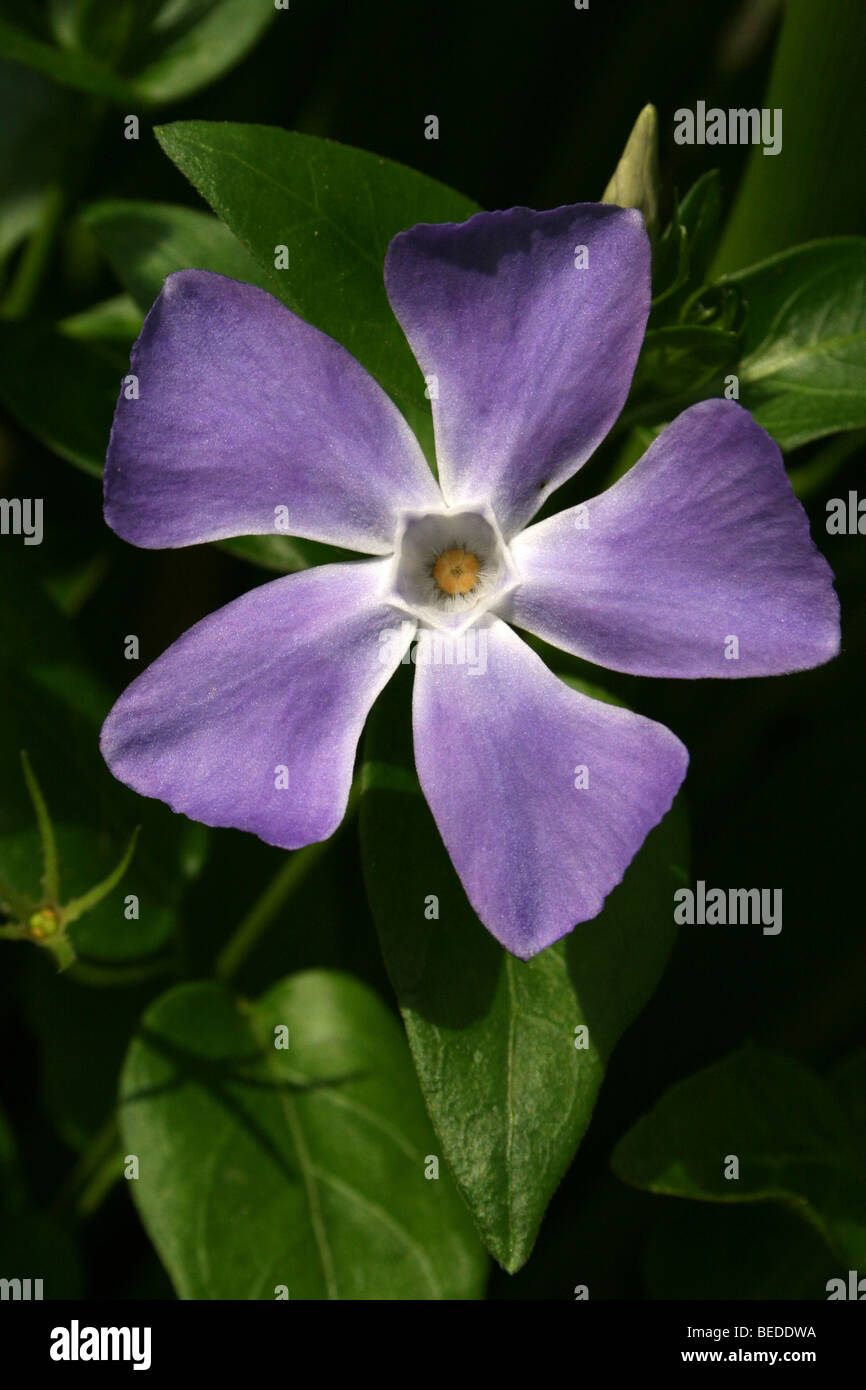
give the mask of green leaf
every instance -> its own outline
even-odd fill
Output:
[[[311,540],[272,534],[267,535],[235,537],[217,543],[220,548],[244,560],[276,573],[289,573],[315,565],[357,559],[357,554],[340,548]]]
[[[129,0],[104,0],[77,8],[79,12],[62,11],[55,26],[63,47],[50,44],[21,27],[0,19],[0,57],[37,70],[58,83],[122,106],[135,102],[153,105],[179,99],[208,85],[238,63],[255,44],[277,15],[273,0],[166,0],[162,3],[134,4]]]
[[[275,294],[278,290],[277,273],[269,274],[261,269],[247,250],[221,221],[209,213],[176,205],[119,200],[92,204],[81,218],[111,265],[118,280],[145,313],[161,291],[165,277],[174,271],[191,268],[210,270],[261,287]]]
[[[397,1022],[367,986],[338,972],[309,971],[283,979],[255,1004],[240,1003],[216,983],[188,984],[170,991],[147,1010],[122,1072],[120,1117],[125,1151],[139,1157],[140,1177],[131,1187],[145,1225],[182,1298],[273,1299],[284,1285],[291,1299],[466,1299],[480,1296],[487,1261],[443,1164],[437,1181],[425,1179],[425,1163],[438,1152]],[[278,1029],[288,1028],[288,1049],[277,1047]]]
[[[651,389],[666,396],[688,391],[697,391],[735,359],[739,340],[736,333],[715,328],[683,324],[675,324],[648,330],[645,336],[635,376],[634,389]]]
[[[165,151],[276,283],[279,298],[299,315],[342,343],[372,374],[397,403],[431,458],[432,423],[422,375],[388,304],[383,281],[383,261],[388,244],[397,232],[420,222],[462,221],[478,209],[469,199],[422,174],[375,155],[315,137],[264,126],[187,120],[158,128],[155,133]],[[275,271],[275,247],[288,247],[289,269]]]
[[[134,90],[124,79],[119,77],[100,61],[83,52],[62,49],[41,40],[5,20],[0,18],[0,57],[11,63],[21,64],[34,69],[62,85],[120,104],[127,102],[134,96]]]
[[[722,208],[722,193],[721,178],[718,170],[712,169],[701,176],[689,190],[678,207],[678,222],[686,230],[689,253],[689,278],[693,286],[698,287],[706,277],[719,231]]]
[[[656,1193],[715,1202],[779,1201],[811,1223],[837,1255],[856,1264],[866,1263],[866,1195],[863,1188],[863,1148],[831,1088],[804,1065],[783,1055],[748,1047],[675,1085],[620,1141],[611,1160],[615,1173],[623,1180]],[[739,1159],[739,1178],[724,1177],[730,1155]]]
[[[653,300],[651,328],[675,322],[688,295],[695,292],[703,283],[717,235],[721,212],[721,184],[718,170],[710,170],[698,179],[682,200],[675,202],[673,216],[654,251],[653,264]]]
[[[101,475],[114,410],[124,370],[128,370],[128,354],[114,344],[70,339],[52,325],[35,322],[0,321],[0,400],[21,425],[61,457],[96,475]]]
[[[722,280],[721,284],[736,286],[749,306],[739,367],[740,400],[786,450],[833,432],[866,427],[866,238],[833,238],[800,246]]]
[[[408,670],[405,680],[393,680],[373,709],[367,732],[361,814],[362,851],[367,892],[429,1110],[446,1155],[489,1249],[506,1269],[514,1272],[528,1257],[546,1207],[585,1132],[613,1045],[653,993],[673,943],[672,893],[686,855],[682,807],[678,805],[652,834],[599,917],[525,964],[502,949],[474,915],[445,850],[414,773],[409,724]],[[439,920],[426,920],[425,903],[430,894],[438,897]],[[576,1027],[588,1027],[588,1048],[577,1049]]]
[[[126,348],[133,343],[141,331],[142,323],[142,313],[132,298],[126,295],[118,295],[107,300],[98,302],[79,312],[64,319],[56,326],[64,336],[91,342],[115,342]]]
[[[75,96],[58,88],[35,72],[0,61],[0,86],[3,92],[3,119],[0,123],[0,262],[33,231],[42,217],[47,200],[54,193],[70,163],[77,158],[76,143],[81,133],[80,115],[76,122]]]
[[[138,57],[135,52],[141,40],[137,33],[132,54],[135,64],[133,81],[136,92],[145,100],[154,104],[177,100],[210,84],[241,61],[260,39],[277,15],[274,0],[172,0],[158,6]]]

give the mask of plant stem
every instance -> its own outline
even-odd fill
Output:
[[[13,319],[25,317],[31,310],[41,287],[56,241],[65,207],[65,195],[60,185],[55,185],[46,190],[40,220],[20,258],[16,272],[2,305],[2,316]]]
[[[330,842],[321,841],[294,852],[269,883],[218,954],[214,967],[214,976],[224,982],[232,979],[270,925],[274,918],[300,884],[307,876]],[[341,829],[349,823],[357,808],[358,794],[357,784],[351,791]]]

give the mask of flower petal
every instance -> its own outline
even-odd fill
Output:
[[[129,686],[111,710],[101,733],[102,754],[115,776],[141,794],[165,800],[174,809],[210,826],[230,826],[253,832],[268,843],[291,849],[329,837],[345,814],[357,743],[369,708],[398,665],[414,629],[381,602],[390,562],[374,560],[325,566],[280,578],[253,590],[196,624]],[[402,646],[391,640],[396,629],[403,637]]]
[[[479,660],[420,664],[416,668],[413,708],[416,763],[421,785],[447,848],[475,911],[494,936],[513,954],[525,960],[567,933],[575,924],[596,916],[650,830],[666,813],[685,774],[689,756],[680,741],[663,726],[627,710],[586,697],[560,681],[511,629],[494,618],[486,629],[486,670]]]
[[[811,539],[807,515],[792,491],[778,446],[744,409],[731,400],[712,400],[687,408],[652,444],[640,461],[604,494],[528,529],[510,547],[523,582],[506,601],[503,616],[559,647],[602,666],[635,674],[671,677],[739,677],[779,674],[816,666],[834,657],[839,651],[839,608],[830,567]]]
[[[386,255],[385,278],[388,296],[425,376],[436,376],[436,391],[431,391],[440,482],[449,505],[490,501],[506,536],[525,525],[549,493],[583,464],[609,430],[625,401],[642,341],[650,300],[650,247],[639,213],[599,204],[582,204],[538,213],[525,208],[478,214],[461,224],[419,225],[394,237]],[[578,268],[579,248],[586,248],[586,267]]]
[[[169,275],[131,352],[131,373],[138,378],[138,398],[128,399],[122,389],[116,409],[105,469],[105,516],[121,537],[145,548],[175,547],[233,536],[283,531],[373,554],[389,553],[400,508],[442,505],[439,490],[411,430],[381,388],[342,346],[289,311],[264,290],[210,272],[190,269]]]

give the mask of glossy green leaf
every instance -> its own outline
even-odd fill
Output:
[[[165,151],[271,277],[276,275],[279,298],[298,314],[342,343],[372,373],[400,408],[430,454],[433,427],[423,378],[388,304],[383,281],[383,262],[388,243],[397,232],[420,222],[462,221],[478,209],[469,199],[422,174],[388,160],[344,145],[266,126],[187,121],[157,128],[156,135]],[[288,248],[289,268],[275,271],[275,252],[280,245]]]
[[[368,895],[429,1110],[446,1155],[491,1252],[508,1271],[516,1270],[528,1257],[545,1210],[588,1125],[610,1053],[622,1033],[654,991],[674,940],[672,893],[685,866],[686,847],[681,805],[675,808],[651,836],[600,916],[525,964],[502,949],[474,915],[416,782],[410,742],[408,680],[393,680],[372,710],[365,747],[364,788],[361,811],[362,849]],[[424,912],[432,894],[438,901],[438,919],[428,919]],[[579,1026],[588,1028],[588,1047],[578,1049]]]
[[[443,1163],[437,1180],[425,1178],[425,1166],[438,1152],[398,1024],[370,988],[339,972],[309,971],[282,980],[255,1004],[241,1003],[216,983],[186,984],[161,997],[145,1014],[122,1073],[120,1114],[125,1151],[139,1158],[140,1178],[130,1185],[147,1229],[182,1298],[274,1299],[286,1287],[289,1299],[466,1299],[480,1296],[487,1261]]]
[[[622,1180],[657,1193],[716,1202],[778,1201],[809,1221],[841,1259],[866,1264],[866,1199],[863,1188],[864,1151],[833,1089],[801,1063],[782,1055],[749,1046],[672,1087],[619,1143],[612,1158],[613,1169]],[[739,1177],[724,1176],[732,1156],[739,1160]]]
[[[726,278],[721,284],[737,287],[748,308],[739,368],[740,400],[785,449],[790,449],[833,432],[866,427],[866,238],[833,238],[800,246]]]

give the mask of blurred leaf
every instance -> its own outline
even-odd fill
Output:
[[[310,540],[270,534],[261,536],[238,537],[218,542],[219,547],[237,557],[276,573],[288,573],[319,564],[358,559],[357,554],[337,547]]]
[[[381,1001],[362,983],[343,974],[312,970],[282,980],[255,1004],[241,1004],[215,983],[188,984],[168,992],[146,1012],[122,1075],[120,1118],[126,1150],[140,1158],[140,1179],[131,1185],[144,1222],[182,1298],[275,1298],[278,1286],[287,1286],[290,1299],[466,1299],[480,1296],[487,1261],[443,1163],[438,1180],[425,1180],[425,1162],[437,1151],[399,1027]],[[276,1047],[279,1027],[288,1027],[288,1049]]]
[[[644,1266],[648,1297],[655,1299],[680,1300],[768,1300],[826,1299],[826,1281],[839,1275],[839,1266],[818,1232],[782,1206],[759,1202],[721,1208],[670,1201],[658,1204],[664,1208],[648,1238]]]
[[[57,325],[60,332],[66,337],[96,342],[115,342],[127,348],[134,342],[140,332],[142,324],[142,314],[133,299],[126,295],[120,295],[94,304],[87,309],[66,318]]]
[[[101,989],[98,999],[72,975],[47,968],[41,954],[31,950],[19,989],[29,1031],[39,1044],[39,1099],[55,1131],[72,1150],[80,1153],[102,1129],[115,1108],[120,1068],[138,1017],[153,997],[155,989],[165,989],[165,976],[128,988]]]
[[[135,62],[134,83],[136,92],[153,104],[174,101],[210,84],[241,61],[259,40],[277,14],[273,0],[163,0],[156,5],[145,35],[135,34],[131,53]]]
[[[866,427],[866,238],[833,238],[800,246],[726,278],[721,285],[732,285],[741,292],[748,306],[740,366],[740,400],[786,450],[833,432]]]
[[[362,853],[368,895],[429,1110],[449,1161],[491,1253],[512,1273],[528,1258],[546,1207],[587,1128],[608,1058],[617,1040],[654,991],[673,942],[672,890],[686,855],[682,807],[678,805],[651,835],[599,917],[525,964],[506,953],[478,921],[451,864],[416,780],[410,743],[408,681],[394,679],[372,710],[365,747],[364,792],[361,811]],[[432,893],[439,898],[439,920],[425,919],[425,899]],[[588,1047],[578,1050],[575,1028],[588,1027]]]
[[[0,57],[38,70],[60,84],[135,110],[134,103],[157,104],[175,100],[205,87],[238,63],[261,37],[277,14],[273,0],[150,0],[133,4],[131,0],[92,0],[74,7],[54,1],[54,29],[63,46],[48,42],[22,26],[0,19]]]
[[[0,320],[0,400],[19,423],[60,456],[93,474],[101,475],[115,405],[124,372],[128,370],[128,353],[115,344],[70,338],[49,324]]]
[[[82,1275],[76,1246],[68,1232],[35,1204],[20,1168],[13,1133],[4,1115],[0,1111],[0,1269],[4,1278],[43,1279],[42,1298],[47,1299],[76,1299],[82,1296]],[[37,1295],[31,1283],[31,1298]]]
[[[16,603],[0,605],[0,681],[4,690],[4,736],[0,743],[0,873],[22,891],[38,898],[42,859],[39,834],[20,765],[19,749],[26,749],[43,792],[57,836],[62,898],[83,895],[117,866],[135,823],[142,826],[141,841],[128,879],[70,929],[76,948],[85,961],[123,964],[148,959],[165,947],[176,927],[178,907],[188,885],[201,869],[208,832],[153,800],[137,797],[113,778],[101,758],[98,745],[99,727],[113,701],[110,693],[90,674],[77,648],[72,629],[46,597],[32,572],[24,579],[11,551],[0,551],[0,584],[16,596]],[[126,918],[123,904],[128,893],[139,898],[139,918]]]
[[[866,1196],[863,1185],[863,1151],[831,1088],[803,1065],[786,1056],[749,1047],[675,1085],[618,1143],[611,1164],[620,1179],[657,1193],[708,1201],[731,1202],[778,1201],[809,1221],[838,1256],[861,1266],[866,1264]],[[724,1177],[729,1156],[739,1159],[739,1178]]]
[[[121,104],[127,103],[134,98],[133,88],[102,63],[85,53],[59,48],[0,18],[0,56],[8,62],[21,64],[34,69],[62,85]]]
[[[3,93],[3,119],[0,123],[0,263],[31,233],[41,217],[46,199],[68,165],[77,127],[73,117],[74,98],[34,72],[0,61],[0,83]]]
[[[345,145],[265,126],[188,121],[161,127],[155,132],[164,150],[275,281],[277,295],[296,313],[342,343],[372,374],[396,402],[431,457],[432,423],[422,375],[388,304],[383,281],[384,255],[390,241],[398,231],[420,222],[461,221],[478,210],[475,204],[455,191],[404,166]],[[275,272],[275,248],[288,247],[290,268]]]
[[[681,324],[649,329],[645,335],[635,376],[634,389],[648,388],[665,396],[698,390],[736,359],[739,337],[737,333],[714,328]]]
[[[246,249],[219,219],[208,213],[175,205],[130,201],[95,203],[87,209],[82,219],[111,265],[119,281],[145,313],[161,291],[165,277],[176,270],[191,268],[207,269],[258,286],[275,294],[279,291],[275,278],[262,270]]]
[[[827,1079],[845,1111],[848,1122],[860,1145],[866,1153],[866,1047],[860,1047],[836,1064],[829,1073]]]

